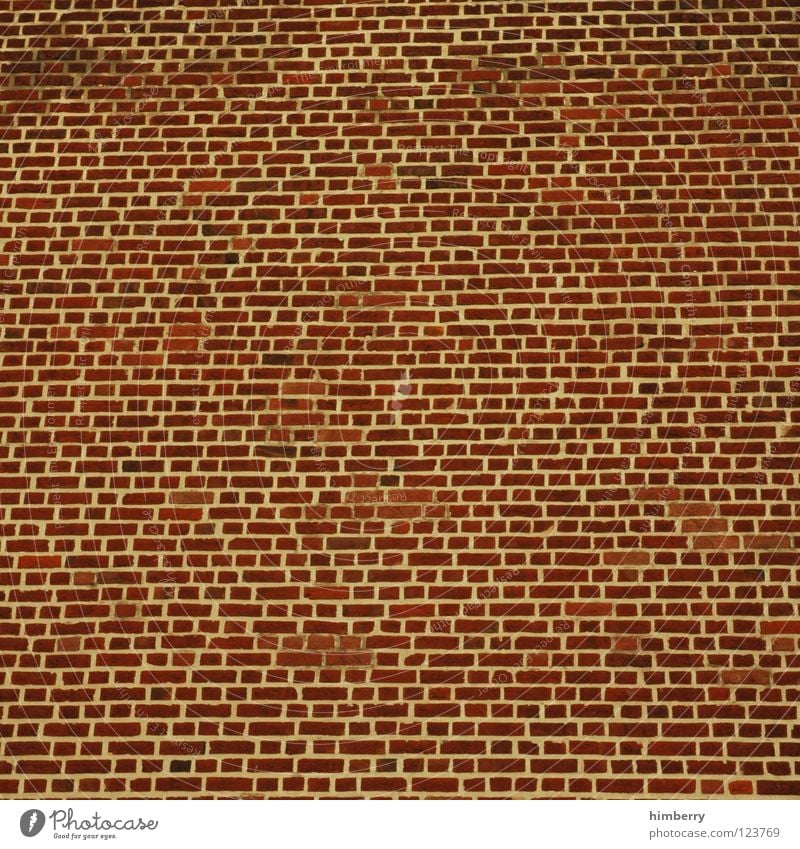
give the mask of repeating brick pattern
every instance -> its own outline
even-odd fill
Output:
[[[797,796],[800,792],[798,563],[800,332],[798,197],[800,14],[793,0],[549,0],[538,2],[293,0],[8,1],[0,12],[1,576],[0,794],[44,797],[437,797]]]

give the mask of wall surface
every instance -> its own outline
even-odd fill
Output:
[[[7,0],[0,12],[0,496],[2,539],[0,606],[0,795],[43,797],[665,797],[800,796],[798,597],[800,382],[799,225],[800,5],[794,0],[549,0],[542,2]]]

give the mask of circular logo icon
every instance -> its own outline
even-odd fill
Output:
[[[32,837],[38,835],[44,826],[45,822],[45,815],[41,810],[35,809],[31,809],[24,812],[20,819],[20,829],[22,834],[28,837]]]

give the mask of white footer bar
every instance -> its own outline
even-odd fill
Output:
[[[498,846],[525,849],[556,846],[625,849],[647,847],[707,847],[717,849],[763,847],[779,849],[800,847],[800,800],[693,801],[493,801],[344,801],[226,801],[193,801],[23,800],[0,802],[0,847],[22,847],[80,845],[181,849],[185,846],[254,847],[295,849],[492,849]]]

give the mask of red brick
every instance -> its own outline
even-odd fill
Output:
[[[0,206],[0,496],[2,503],[0,654],[8,676],[0,690],[0,794],[9,798],[189,797],[618,798],[796,797],[798,648],[800,250],[796,56],[798,23],[785,3],[689,4],[572,1],[564,4],[293,4],[253,0],[208,10],[193,4],[126,3],[122,21],[85,2],[68,20],[56,0],[39,0],[4,14]]]

